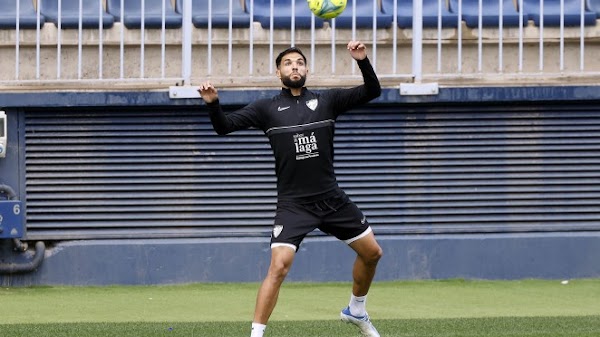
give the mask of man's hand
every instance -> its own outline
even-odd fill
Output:
[[[205,102],[206,103],[212,103],[218,100],[218,92],[216,88],[209,82],[208,81],[201,84],[198,90],[202,98]]]
[[[366,50],[366,46],[362,43],[359,41],[350,41],[347,46],[347,50],[348,49],[351,56],[356,60],[362,60],[366,58],[367,56]]]

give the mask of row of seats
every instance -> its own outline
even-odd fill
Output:
[[[550,1],[536,0],[523,0],[523,21],[532,20],[536,26],[540,26],[542,19],[544,26],[560,26],[561,18],[561,0]],[[443,15],[455,18],[460,9],[462,13],[462,18],[468,27],[478,27],[480,15],[479,4],[479,0],[463,0],[459,7],[459,0],[450,0],[449,5],[449,9]],[[481,13],[481,25],[484,27],[495,27],[499,26],[500,20],[500,1],[496,0],[482,0]],[[582,17],[582,0],[563,0],[563,22],[565,26],[580,26]],[[521,14],[518,10],[518,4],[520,4],[520,0],[501,0],[502,6],[502,24],[506,27],[515,27],[519,26],[520,18]],[[584,26],[596,25],[596,20],[600,15],[600,1],[594,0],[584,0],[583,17]],[[437,15],[435,15],[435,23],[437,26]],[[430,14],[437,13],[437,6],[435,12]]]
[[[161,28],[164,24],[166,28],[179,28],[182,24],[182,14],[183,0],[175,0],[175,7],[170,0],[82,0],[82,13],[81,24],[83,28],[97,28],[101,17],[103,28],[110,28],[115,21],[122,22],[129,29],[141,28],[142,22],[146,28]],[[80,23],[80,0],[62,0],[60,12],[58,6],[60,0],[41,0],[40,13],[39,18],[33,4],[39,0],[0,0],[0,28],[15,28],[17,24],[17,1],[19,5],[18,23],[20,28],[36,28],[39,20],[40,26],[49,21],[58,26],[59,18],[62,28],[78,28]],[[192,22],[196,28],[214,27],[227,28],[231,19],[232,27],[239,28],[249,27],[251,0],[243,0],[246,6],[242,6],[241,0],[192,0]],[[292,23],[292,12],[294,11],[295,28],[310,28],[312,15],[305,0],[274,0],[274,14],[271,19],[271,0],[253,0],[253,20],[259,22],[263,28],[271,28],[271,20],[274,28],[289,28]],[[479,27],[479,0],[457,0],[423,0],[423,26],[428,27],[438,27],[438,13],[440,13],[442,27],[457,27],[459,14],[468,27]],[[581,0],[524,0],[523,21],[532,20],[538,27],[542,20],[545,26],[559,26],[561,18],[560,11],[560,2],[564,1],[564,25],[569,26],[578,26],[581,22]],[[355,13],[355,23],[358,28],[369,28],[373,26],[373,2],[365,0],[356,0],[355,12],[352,7],[353,0],[348,0],[348,7],[335,21],[337,28],[351,28],[353,24],[353,13]],[[499,23],[500,4],[498,0],[482,0],[481,23],[483,27],[497,27]],[[501,0],[502,4],[502,22],[504,27],[519,26],[520,14],[516,5],[521,0]],[[393,22],[394,0],[381,0],[381,6],[375,9],[377,28],[390,28]],[[396,0],[398,26],[402,28],[412,28],[412,0]],[[585,25],[596,25],[596,19],[600,17],[600,0],[585,0],[583,19]],[[314,23],[316,28],[322,28],[324,20],[315,17]],[[209,1],[213,4],[209,21]],[[541,13],[540,1],[543,1],[543,17]],[[442,2],[441,9],[438,1]]]

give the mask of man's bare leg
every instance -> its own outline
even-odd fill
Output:
[[[351,243],[350,246],[357,254],[353,269],[353,285],[351,299],[348,307],[341,311],[341,319],[346,322],[354,324],[361,330],[363,336],[376,337],[380,336],[371,322],[366,310],[366,298],[376,271],[377,264],[382,256],[382,250],[375,239],[373,232]]]
[[[355,296],[363,296],[367,295],[376,272],[377,265],[383,253],[375,238],[374,234],[371,232],[366,236],[351,243],[350,246],[357,254],[353,269],[353,287],[352,291]]]
[[[292,265],[295,255],[295,250],[290,247],[284,246],[272,248],[271,260],[269,269],[267,275],[263,281],[258,292],[255,309],[253,323],[253,329],[256,324],[262,325],[262,331],[253,331],[252,337],[262,337],[264,329],[276,305],[280,288]]]

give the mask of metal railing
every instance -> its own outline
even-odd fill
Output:
[[[443,82],[451,84],[478,83],[526,83],[546,81],[590,82],[600,73],[600,61],[597,57],[600,25],[596,19],[597,14],[586,0],[554,0],[551,4],[559,4],[559,25],[544,22],[550,2],[539,1],[539,9],[523,0],[517,0],[518,24],[508,26],[505,21],[506,3],[502,0],[497,3],[499,11],[494,24],[489,25],[486,7],[496,2],[476,0],[477,25],[465,21],[465,11],[474,11],[472,0],[451,0],[449,9],[446,0],[436,0],[437,17],[434,25],[424,23],[428,0],[413,0],[412,27],[399,27],[398,19],[405,5],[403,0],[373,0],[368,5],[371,15],[364,12],[365,0],[349,0],[344,14],[347,20],[343,26],[334,19],[321,24],[312,16],[308,27],[299,28],[299,12],[307,10],[303,1],[285,0],[271,0],[266,6],[263,0],[228,0],[228,12],[216,12],[217,0],[206,0],[206,10],[193,7],[204,0],[139,0],[140,28],[127,28],[124,23],[128,8],[122,0],[55,0],[57,13],[78,12],[78,23],[65,28],[63,14],[54,19],[46,12],[50,6],[48,0],[34,0],[33,7],[24,6],[25,0],[15,0],[15,25],[0,25],[0,54],[3,66],[0,70],[0,85],[5,87],[74,86],[87,89],[110,85],[163,87],[172,83],[190,84],[205,78],[215,78],[230,86],[258,86],[272,82],[274,56],[286,46],[295,45],[308,49],[313,77],[325,86],[331,78],[358,78],[356,66],[340,55],[348,39],[359,39],[369,44],[369,55],[384,85],[392,85],[402,82]],[[145,6],[155,5],[161,3],[162,16],[152,18],[156,25],[148,27]],[[85,19],[91,17],[101,18],[107,14],[114,18],[114,24],[106,25],[100,20],[91,28],[85,25]],[[248,22],[241,27],[234,26],[234,10],[238,7],[242,9]],[[566,12],[566,1],[577,1],[579,5],[578,17]],[[167,13],[180,19],[181,25],[175,28],[166,26]],[[257,21],[259,3],[261,12],[267,10],[270,16],[266,26]],[[207,13],[208,25],[195,25],[193,17]],[[118,13],[108,12],[107,1],[119,1]],[[289,26],[277,23],[275,19],[281,15],[290,17]],[[25,14],[33,15],[34,27],[23,25]],[[443,14],[448,11],[455,16],[455,24],[448,24]],[[216,15],[227,15],[224,26],[215,24]],[[288,1],[289,12],[277,7]],[[539,12],[537,21],[528,11]],[[88,6],[92,6],[98,12],[90,14]]]

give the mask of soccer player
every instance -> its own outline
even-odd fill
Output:
[[[260,99],[236,111],[225,114],[220,105],[217,90],[209,81],[200,86],[199,91],[208,108],[211,121],[216,132],[221,135],[252,127],[263,130],[268,138],[275,156],[278,198],[273,230],[271,237],[271,258],[269,270],[258,292],[252,328],[251,337],[262,337],[269,318],[277,302],[280,287],[291,267],[296,253],[305,236],[317,228],[345,242],[357,253],[353,268],[353,285],[349,305],[340,312],[342,321],[357,325],[364,336],[379,337],[379,334],[371,322],[365,308],[367,295],[376,271],[376,267],[382,255],[382,250],[378,244],[365,216],[338,185],[333,168],[333,144],[335,120],[342,113],[379,96],[381,92],[380,84],[367,56],[366,46],[359,41],[350,41],[347,46],[350,56],[355,59],[362,73],[364,84],[351,88],[330,89],[319,92],[309,90],[304,86],[309,71],[306,58],[300,49],[292,47],[281,52],[276,59],[277,73],[283,88],[279,94],[269,99]]]

